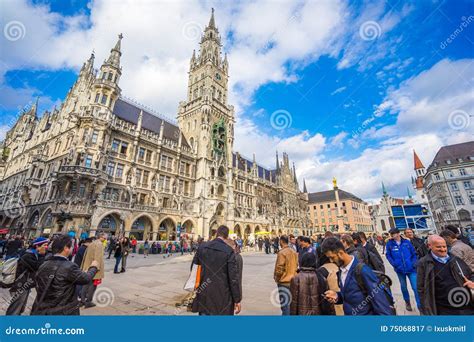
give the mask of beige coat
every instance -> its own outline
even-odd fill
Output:
[[[337,273],[339,270],[338,266],[333,263],[329,262],[321,266],[324,268],[328,271],[329,274],[327,278],[328,286],[330,290],[337,292],[341,291],[340,290],[338,283]],[[344,315],[342,304],[337,304],[339,305],[335,305],[336,316],[337,315]]]
[[[90,244],[87,248],[82,262],[81,268],[83,271],[87,271],[91,265],[92,261],[96,260],[99,265],[99,269],[93,279],[104,279],[104,250],[103,243],[98,239]]]

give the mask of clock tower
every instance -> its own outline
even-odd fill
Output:
[[[200,209],[198,227],[201,236],[208,238],[217,227],[222,224],[227,224],[232,228],[234,208],[232,173],[232,155],[234,135],[234,107],[228,105],[228,65],[227,56],[222,57],[222,47],[220,34],[215,24],[214,9],[212,9],[211,17],[208,25],[205,29],[200,42],[200,48],[198,54],[194,51],[190,61],[190,66],[188,82],[187,100],[180,103],[178,117],[178,125],[197,156],[196,181],[195,194]]]

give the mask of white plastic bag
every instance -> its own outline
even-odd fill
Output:
[[[193,292],[195,288],[196,282],[197,273],[198,265],[193,264],[189,277],[184,286],[184,290],[191,292]]]

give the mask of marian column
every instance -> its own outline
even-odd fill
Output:
[[[341,213],[341,206],[339,198],[337,182],[336,178],[334,176],[333,181],[333,188],[335,193],[335,197],[337,206],[336,210],[337,220],[338,231],[339,233],[343,233],[345,232],[344,219],[343,215]]]

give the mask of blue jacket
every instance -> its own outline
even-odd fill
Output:
[[[416,251],[413,246],[409,239],[402,239],[400,245],[399,245],[392,239],[389,240],[386,245],[386,257],[397,273],[407,274],[411,273],[416,272],[417,260],[417,256]]]
[[[343,308],[345,316],[354,315],[392,315],[393,313],[389,302],[383,289],[378,287],[379,280],[373,271],[368,266],[364,264],[361,271],[361,277],[366,289],[368,295],[367,300],[363,290],[359,287],[356,276],[355,271],[358,261],[355,257],[353,263],[348,273],[344,285],[341,281],[341,271],[338,272],[338,277],[339,285],[341,290],[338,294],[338,304],[343,304]]]

